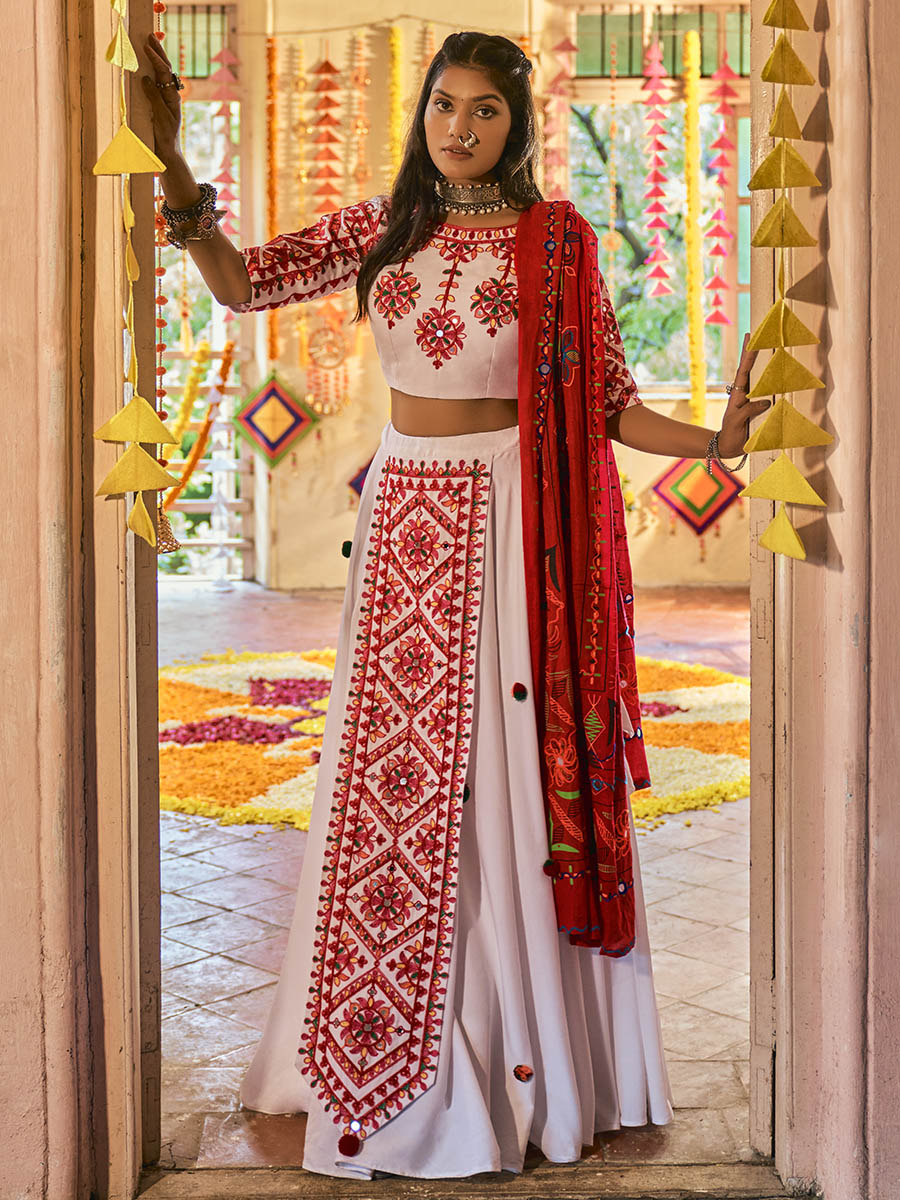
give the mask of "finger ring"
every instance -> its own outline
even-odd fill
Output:
[[[734,390],[735,391],[747,393],[747,387],[736,384],[732,384],[726,385],[725,389],[726,393],[730,396]]]
[[[163,82],[164,83],[156,82],[157,88],[161,89],[173,87],[178,91],[184,90],[184,84],[179,75],[173,72],[171,81]]]

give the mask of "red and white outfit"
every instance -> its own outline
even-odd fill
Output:
[[[374,1170],[427,1178],[521,1169],[529,1140],[551,1161],[575,1162],[598,1130],[672,1120],[633,827],[635,943],[618,958],[575,945],[557,928],[551,880],[542,870],[548,852],[526,606],[518,429],[435,438],[405,436],[387,425],[360,501],[314,807],[292,930],[272,1010],[240,1095],[244,1106],[261,1112],[308,1112],[304,1167],[324,1174],[369,1177]],[[471,230],[445,223],[409,260],[383,269],[369,294],[372,326],[387,382],[408,394],[447,398],[516,396],[518,295],[514,259],[515,229]],[[360,261],[386,226],[384,200],[378,198],[325,217],[312,228],[243,252],[254,291],[244,310],[269,308],[353,286]],[[601,289],[608,412],[638,402],[608,295]],[[635,732],[623,710],[625,737]]]

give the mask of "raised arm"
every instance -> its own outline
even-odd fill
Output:
[[[278,236],[264,245],[237,250],[217,225],[208,239],[187,238],[186,246],[208,287],[218,302],[238,312],[270,308],[317,297],[354,285],[361,260],[380,235],[386,223],[386,197],[377,197],[326,215],[305,230]],[[144,77],[143,86],[152,110],[156,154],[167,165],[160,182],[170,210],[188,209],[201,199],[201,190],[180,150],[178,133],[181,119],[181,104],[171,65],[157,38],[151,35],[144,46],[155,78]]]

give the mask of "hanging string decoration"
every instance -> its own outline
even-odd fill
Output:
[[[704,287],[713,293],[710,312],[706,318],[706,325],[730,325],[731,321],[724,312],[722,293],[729,288],[723,276],[723,264],[728,255],[727,242],[734,239],[734,232],[728,227],[727,206],[728,171],[731,166],[730,154],[734,152],[735,145],[729,134],[729,122],[735,113],[730,101],[738,96],[731,82],[737,76],[728,63],[728,54],[724,52],[719,66],[712,76],[716,82],[711,94],[719,101],[715,110],[720,117],[717,137],[711,147],[717,152],[708,165],[716,172],[718,188],[718,204],[712,214],[710,227],[704,237],[713,243],[708,253],[713,263],[713,275]]]
[[[308,360],[307,383],[307,402],[318,415],[334,414],[342,409],[349,395],[349,376],[347,360],[351,348],[343,327],[347,318],[346,299],[340,296],[329,296],[311,306],[310,323],[306,351]],[[328,60],[327,56],[311,71],[314,115],[311,121],[314,166],[310,174],[315,186],[313,198],[317,203],[314,211],[317,216],[334,211],[341,206],[344,187],[344,168],[342,124],[339,116],[343,87],[340,71]]]
[[[693,424],[704,425],[706,412],[706,367],[702,299],[703,277],[702,250],[700,230],[700,167],[699,90],[701,63],[701,51],[699,35],[694,29],[685,34],[683,46],[685,116],[684,149],[686,196],[685,231],[686,271],[686,297],[690,366],[690,413]]]
[[[308,225],[308,189],[310,178],[308,159],[309,150],[308,143],[309,127],[306,117],[306,97],[309,81],[306,72],[306,55],[304,43],[301,38],[294,47],[293,74],[290,88],[291,106],[289,125],[292,139],[292,155],[294,163],[293,181],[295,198],[294,227],[301,230]],[[300,304],[294,309],[294,324],[297,340],[297,363],[305,371],[309,367],[308,344],[308,305]]]
[[[183,396],[178,417],[172,429],[172,436],[179,445],[189,427],[200,386],[206,374],[210,357],[210,347],[208,341],[204,340],[197,345],[193,355],[193,361],[184,386]]]
[[[238,231],[234,223],[235,207],[238,202],[238,196],[231,190],[236,182],[233,171],[237,150],[233,135],[233,108],[239,101],[236,68],[240,65],[237,56],[226,46],[211,59],[219,66],[210,78],[217,85],[211,97],[220,105],[213,115],[217,118],[223,118],[223,128],[224,150],[218,173],[214,178],[218,194],[218,202],[228,210],[219,227],[228,236],[235,236]]]
[[[644,194],[646,226],[652,251],[646,260],[648,278],[653,284],[650,296],[655,298],[672,293],[666,266],[670,259],[666,246],[665,232],[670,229],[666,213],[665,197],[668,178],[665,172],[666,133],[665,122],[667,118],[664,106],[667,102],[663,93],[665,73],[662,45],[658,42],[649,45],[645,59],[643,89],[647,94],[644,99],[647,110],[645,114],[648,164],[649,170],[645,178],[647,189]]]
[[[389,112],[388,129],[389,162],[388,173],[388,183],[392,184],[401,164],[403,145],[403,38],[400,26],[395,23],[390,26],[388,38],[389,50],[389,68],[388,101]]]
[[[119,129],[93,167],[93,174],[121,176],[122,220],[124,231],[124,257],[127,288],[124,321],[126,338],[123,407],[93,434],[100,441],[128,443],[127,448],[97,489],[97,495],[137,494],[127,518],[127,527],[154,547],[156,543],[156,530],[143,498],[143,491],[156,491],[176,481],[140,444],[169,445],[174,443],[174,437],[149,402],[140,395],[134,324],[134,283],[139,279],[140,270],[131,235],[136,221],[131,199],[131,175],[135,173],[162,173],[165,165],[128,127],[125,82],[125,72],[138,70],[138,61],[127,31],[125,0],[112,0],[111,6],[115,15],[115,31],[106,52],[106,61],[119,70]]]
[[[544,116],[543,131],[545,147],[543,158],[544,164],[544,190],[548,199],[566,199],[569,189],[568,128],[567,120],[575,71],[575,57],[578,47],[571,39],[567,38],[551,47],[560,69],[547,86],[547,93],[542,106]]]
[[[182,495],[206,449],[213,422],[224,397],[233,362],[234,342],[230,340],[225,343],[221,358],[216,382],[210,389],[207,396],[208,406],[204,420],[197,437],[184,463],[179,481],[166,495],[162,505],[163,510],[168,510]]]
[[[422,48],[418,86],[421,86],[421,83],[436,52],[436,42],[434,26],[430,23],[426,23],[423,28],[422,37]]]
[[[805,560],[806,550],[784,507],[786,503],[824,507],[825,503],[783,451],[790,448],[831,444],[833,437],[800,413],[786,398],[788,393],[823,388],[825,384],[788,351],[789,347],[819,344],[819,339],[797,316],[786,301],[784,248],[818,245],[818,240],[807,231],[785,194],[790,188],[822,186],[813,171],[790,142],[804,137],[787,91],[788,86],[815,86],[815,78],[794,50],[789,37],[792,30],[806,31],[809,27],[796,0],[772,0],[763,18],[763,24],[781,30],[773,51],[761,70],[761,81],[780,85],[780,93],[768,133],[777,143],[753,174],[748,186],[750,190],[775,190],[780,194],[751,239],[752,246],[778,251],[777,287],[778,298],[750,338],[751,349],[773,349],[773,355],[749,394],[751,398],[770,396],[779,398],[761,426],[751,435],[744,447],[749,453],[780,448],[781,455],[742,492],[744,496],[765,498],[779,503],[778,511],[758,542],[769,551]]]
[[[607,254],[606,282],[611,290],[613,286],[616,254],[622,243],[622,236],[617,229],[618,207],[617,182],[617,142],[618,126],[616,100],[617,64],[617,43],[614,38],[609,44],[610,74],[610,95],[609,99],[610,113],[607,160],[608,188],[608,201],[609,205],[607,231],[602,235],[601,243]]]
[[[370,121],[368,107],[369,100],[368,95],[372,80],[369,70],[366,39],[361,32],[353,38],[352,57],[352,68],[350,77],[351,93],[356,102],[351,125],[351,140],[352,150],[350,172],[356,186],[357,197],[362,200],[367,198],[373,174],[368,157],[368,138],[370,131]]]
[[[266,40],[266,144],[267,194],[266,215],[267,239],[272,240],[278,233],[278,192],[279,166],[278,143],[278,91],[279,87],[277,41],[270,35]],[[270,362],[275,362],[280,355],[279,314],[277,308],[267,311],[267,355]]]
[[[320,420],[319,416],[273,372],[256,390],[249,395],[233,417],[233,423],[237,431],[265,460],[270,467],[277,465],[295,442],[309,433]]]

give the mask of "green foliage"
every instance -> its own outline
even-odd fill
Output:
[[[614,257],[611,290],[629,365],[639,385],[649,383],[684,383],[690,378],[686,307],[686,259],[683,233],[686,198],[684,175],[683,102],[669,105],[675,119],[668,125],[666,164],[668,179],[666,202],[670,230],[665,233],[671,295],[652,298],[645,262],[652,249],[643,221],[647,168],[644,105],[628,104],[616,110],[615,161],[619,200],[616,226],[624,240]],[[573,164],[571,188],[573,202],[602,237],[609,224],[609,171],[603,155],[608,155],[611,109],[607,106],[574,106],[570,122],[570,159]],[[716,138],[719,119],[710,105],[700,105],[702,159],[701,172],[702,223],[703,227],[719,201],[714,174],[704,167],[714,153],[708,146]],[[709,378],[715,379],[721,372],[721,330],[714,326],[706,326],[706,349]],[[600,246],[600,268],[609,283],[608,253]]]

